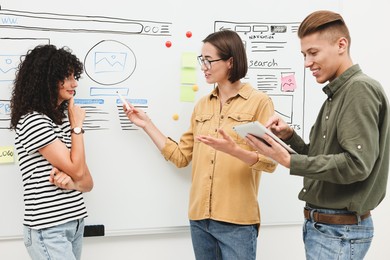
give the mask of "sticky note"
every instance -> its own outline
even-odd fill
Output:
[[[195,69],[197,65],[197,56],[195,52],[184,52],[182,55],[181,62],[181,66],[184,68],[193,68]]]
[[[296,89],[297,85],[296,84],[295,76],[294,74],[290,74],[285,76],[282,75],[281,80],[282,87],[282,91],[287,92],[292,92]]]
[[[0,146],[0,164],[10,163],[14,163],[14,147],[12,146]]]
[[[181,71],[181,84],[192,84],[192,85],[196,83],[196,69],[192,68],[182,68]]]
[[[186,102],[193,102],[195,99],[195,93],[192,88],[192,86],[181,86],[180,89],[180,100]]]

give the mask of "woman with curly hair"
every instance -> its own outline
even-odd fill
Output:
[[[15,129],[15,145],[18,155],[24,193],[24,239],[25,245],[32,259],[80,259],[84,226],[84,219],[87,215],[82,193],[90,191],[93,187],[93,181],[86,163],[82,126],[85,118],[85,111],[74,104],[73,96],[78,85],[77,82],[83,71],[83,65],[79,60],[69,49],[63,48],[58,49],[53,45],[39,45],[24,55],[17,71],[11,101],[11,129]]]

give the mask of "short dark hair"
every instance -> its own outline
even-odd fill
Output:
[[[21,62],[17,69],[10,103],[11,109],[11,129],[15,129],[20,117],[28,113],[35,111],[46,115],[50,118],[57,124],[61,124],[64,117],[68,102],[66,101],[59,106],[57,105],[59,92],[58,87],[58,83],[62,82],[73,73],[76,80],[79,79],[83,71],[83,65],[77,57],[73,54],[69,48],[65,47],[58,49],[53,45],[48,44],[46,45],[39,45],[27,52],[27,54],[21,57]]]
[[[335,41],[341,37],[345,37],[349,43],[348,49],[351,44],[351,39],[349,31],[344,20],[340,14],[331,11],[325,10],[320,10],[312,13],[307,16],[302,22],[299,27],[298,32],[298,37],[301,39],[306,36],[318,32],[322,33],[326,32],[328,35],[331,41]]]
[[[241,38],[236,32],[229,30],[223,30],[221,31],[215,32],[207,36],[203,41],[203,44],[207,42],[213,45],[217,49],[219,57],[223,60],[228,60],[229,58],[233,58],[233,65],[229,77],[229,81],[233,83],[240,79],[245,77],[247,73],[248,69],[248,65],[246,53],[244,45]]]

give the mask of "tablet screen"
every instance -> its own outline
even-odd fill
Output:
[[[297,152],[293,150],[290,146],[285,143],[268,129],[263,125],[257,121],[252,122],[239,125],[234,126],[233,129],[235,131],[243,138],[244,138],[249,134],[258,137],[260,140],[265,141],[261,138],[264,134],[268,134],[270,136],[287,150],[291,153],[292,153],[296,154]]]

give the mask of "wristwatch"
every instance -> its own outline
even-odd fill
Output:
[[[71,129],[71,133],[73,133],[77,135],[82,134],[85,132],[83,128],[79,127],[75,127]]]

